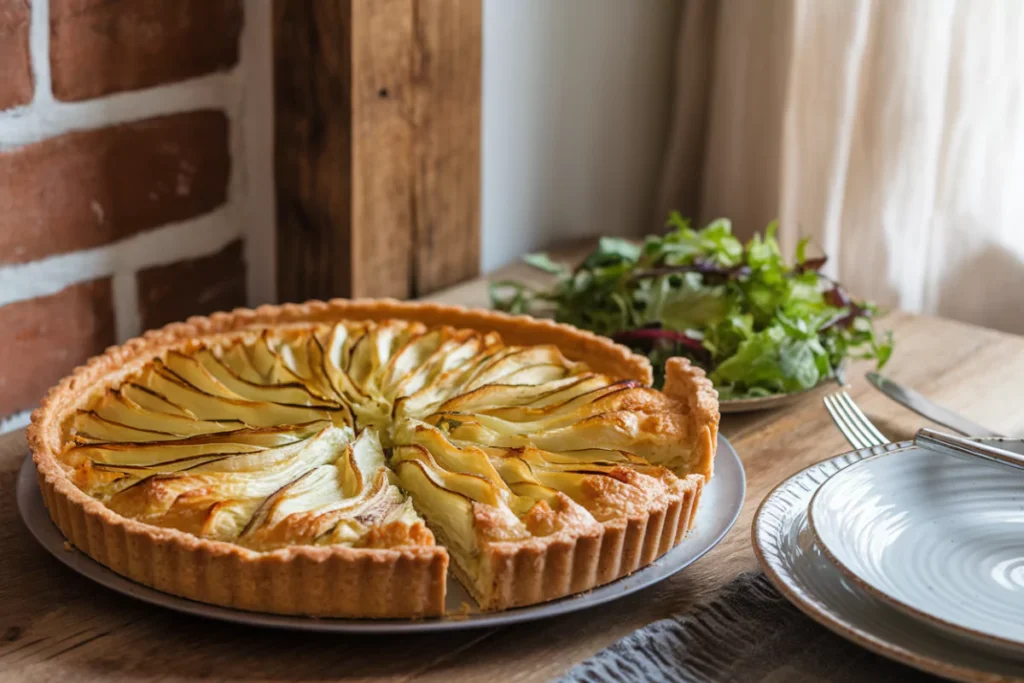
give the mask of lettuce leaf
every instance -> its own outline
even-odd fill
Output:
[[[516,282],[493,283],[491,291],[493,306],[514,313],[552,314],[557,320],[612,337],[651,358],[659,385],[665,361],[674,355],[686,356],[708,371],[724,399],[762,396],[799,391],[833,375],[846,358],[871,358],[881,367],[892,356],[892,332],[876,333],[873,322],[879,312],[872,303],[853,300],[839,284],[819,273],[827,257],[808,258],[808,241],[799,241],[794,265],[788,265],[777,242],[775,221],[744,245],[734,236],[728,219],[717,219],[698,231],[676,211],[667,219],[668,234],[647,236],[642,245],[619,238],[604,237],[576,270],[553,261],[545,254],[527,254],[525,262],[558,277],[553,287],[538,290]]]

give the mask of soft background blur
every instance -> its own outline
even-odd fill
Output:
[[[1016,0],[843,0],[690,0],[634,3],[572,0],[507,3],[493,0],[485,3],[483,264],[489,270],[523,251],[582,234],[641,234],[658,229],[671,208],[702,221],[730,216],[738,233],[747,237],[778,217],[784,249],[806,236],[832,257],[827,270],[859,294],[887,306],[959,319],[1019,333],[1024,331],[1024,143],[1024,4]]]
[[[529,251],[601,234],[638,236],[659,230],[670,207],[702,221],[727,215],[744,237],[778,217],[786,250],[806,235],[831,256],[828,269],[858,294],[897,307],[1023,333],[1024,214],[1024,1],[1003,0],[483,0],[481,180],[481,267],[487,273]],[[276,300],[271,3],[265,0],[0,0],[0,342],[9,361],[0,363],[0,419],[0,429],[22,423],[42,392],[78,363],[107,346],[186,315]]]

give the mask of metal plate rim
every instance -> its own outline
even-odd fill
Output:
[[[812,393],[825,386],[835,383],[839,387],[843,386],[836,377],[830,377],[811,387],[799,391],[754,398],[730,399],[720,401],[720,413],[725,414],[762,411],[790,406]]]
[[[159,591],[134,582],[117,574],[75,549],[65,547],[66,539],[49,517],[38,488],[36,472],[31,456],[26,457],[17,478],[17,503],[23,521],[40,545],[59,561],[77,573],[111,590],[148,603],[191,615],[254,626],[313,632],[376,634],[422,633],[496,627],[557,616],[597,606],[641,590],[664,580],[696,561],[716,546],[734,526],[742,507],[746,492],[746,480],[743,466],[735,450],[725,437],[719,435],[718,452],[715,463],[715,474],[702,497],[707,503],[711,488],[727,498],[720,503],[728,508],[700,546],[692,544],[701,537],[701,528],[695,529],[687,540],[650,565],[618,580],[584,593],[543,604],[500,612],[475,614],[465,618],[449,617],[414,620],[369,620],[318,618],[252,612],[198,602]],[[698,509],[697,524],[701,523],[701,510],[705,511],[705,517],[712,514],[711,506],[705,505]]]

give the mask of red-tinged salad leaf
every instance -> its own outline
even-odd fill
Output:
[[[641,244],[618,238],[604,238],[575,270],[552,260],[544,253],[523,257],[528,264],[558,277],[551,288],[536,288],[514,281],[492,283],[491,296],[495,307],[512,312],[554,316],[557,320],[610,337],[651,358],[660,386],[665,361],[672,356],[684,355],[708,371],[724,399],[755,397],[799,391],[833,375],[846,358],[869,358],[883,366],[892,353],[892,332],[876,333],[873,322],[879,312],[873,304],[856,300],[840,285],[820,272],[828,260],[824,255],[809,257],[806,239],[797,244],[795,264],[787,265],[776,239],[776,223],[743,245],[732,233],[728,219],[717,219],[698,231],[675,211],[668,220],[669,232],[663,236],[650,236]]]

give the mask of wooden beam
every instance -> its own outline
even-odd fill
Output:
[[[339,296],[418,296],[478,275],[480,254],[479,232],[481,15],[480,0],[275,0],[274,27],[275,71],[275,165],[277,193],[278,295],[282,301]]]
[[[417,91],[417,131],[414,149],[416,167],[414,193],[416,237],[414,279],[416,295],[423,295],[475,277],[479,274],[481,245],[480,236],[481,30],[481,0],[420,0],[416,6],[416,64],[414,75]]]

